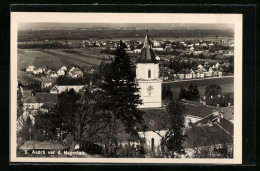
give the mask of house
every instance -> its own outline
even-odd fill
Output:
[[[66,71],[67,71],[67,67],[66,66],[62,66],[61,69],[61,70]]]
[[[35,66],[31,65],[30,65],[26,68],[26,72],[33,72],[35,68]]]
[[[77,91],[77,93],[85,87],[85,85],[58,85],[53,87],[52,87],[50,91],[51,94],[56,94],[68,91],[71,89],[73,89],[76,93]]]
[[[204,68],[203,67],[200,63],[197,67],[200,69]]]
[[[203,71],[198,70],[197,73],[197,78],[204,78],[204,74]]]
[[[69,76],[71,76],[73,78],[83,77],[83,73],[80,69],[76,67],[77,68],[73,68],[75,69],[69,71]]]
[[[184,70],[181,70],[178,74],[177,72],[177,76],[180,78],[178,79],[184,79],[186,74],[185,70],[186,71],[187,70],[182,69]]]
[[[70,72],[76,68],[73,66],[68,69],[69,71]]]
[[[223,76],[223,72],[219,71],[218,74],[219,77],[222,77]]]
[[[204,76],[208,77],[213,76],[210,74],[213,74],[207,71],[202,73],[204,74]]]
[[[179,78],[180,79],[184,79],[185,78],[185,74],[177,74]]]
[[[208,70],[209,75],[212,76],[213,74],[213,70],[211,66]]]
[[[197,74],[196,76],[196,72],[191,69],[192,78],[196,78]]]
[[[56,81],[56,80],[50,77],[47,78],[42,80],[42,88],[49,88],[53,86],[53,85]]]
[[[219,157],[232,158],[233,154],[233,130],[233,124],[224,118],[218,116],[210,115],[209,116],[195,123],[190,127],[184,130],[185,134],[189,137],[184,141],[183,146],[186,152],[185,157],[192,158],[217,158]],[[206,155],[205,153],[206,150]]]
[[[37,75],[38,74],[38,70],[33,70],[35,71],[32,71],[34,75]]]
[[[53,71],[50,75],[51,78],[58,78],[58,74],[57,73]]]
[[[222,108],[220,112],[214,109],[214,107],[204,106],[203,105],[195,106],[190,105],[188,106],[185,105],[185,109],[187,106],[188,108],[189,115],[185,114],[185,118],[188,116],[188,121],[184,122],[186,126],[184,132],[188,137],[183,144],[186,153],[185,157],[189,157],[200,158],[202,154],[199,152],[207,151],[208,157],[216,157],[222,155],[228,155],[232,156],[233,150],[233,137],[234,127],[231,121],[235,115],[231,112],[234,110],[230,107],[224,110]],[[193,119],[193,122],[187,122]],[[218,152],[224,152],[222,151],[226,152],[221,154]],[[210,112],[212,114],[206,114]],[[196,121],[196,117],[199,119]]]
[[[185,72],[185,78],[187,79],[191,79],[192,77],[192,75],[191,70],[186,69]]]
[[[160,42],[159,42],[155,40],[153,43],[154,47],[159,47],[160,46]]]
[[[155,51],[161,51],[165,50],[161,47],[157,47],[155,48],[151,48]]]
[[[218,62],[215,64],[215,68],[218,68],[220,64]]]
[[[42,68],[38,68],[37,70],[38,74],[41,74],[43,72]]]
[[[54,106],[58,101],[58,96],[57,94],[45,93],[35,93],[33,90],[30,95],[25,98],[23,102],[23,110],[30,112],[28,113],[34,115],[39,111],[46,112],[54,108],[42,108],[43,105],[47,103],[48,106],[50,107],[50,106],[54,107]]]
[[[135,53],[141,53],[141,49],[136,49],[132,51]]]
[[[63,69],[59,69],[57,72],[57,75],[60,76],[65,76],[65,71]]]
[[[58,88],[55,86],[54,86],[50,89],[50,93],[53,94],[58,94],[59,92]]]
[[[41,67],[37,69],[37,73],[38,71],[37,75],[38,74],[46,73],[47,71],[47,67]]]

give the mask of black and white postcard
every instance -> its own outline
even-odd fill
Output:
[[[242,14],[230,14],[130,13],[73,13],[29,12],[11,12],[11,71],[10,154],[10,162],[91,163],[198,163],[242,164]]]

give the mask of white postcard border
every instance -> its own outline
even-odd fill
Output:
[[[53,13],[49,12],[11,12],[11,35],[10,77],[10,112],[9,116],[10,120],[10,162],[27,162],[32,163],[36,162],[79,163],[178,163],[201,164],[242,164],[242,18],[242,14],[195,14],[153,13],[99,13],[63,13],[57,12]],[[227,23],[234,24],[235,33],[234,38],[235,43],[234,50],[234,97],[234,159],[191,159],[187,158],[183,159],[155,158],[96,158],[55,158],[47,157],[49,158],[35,157],[16,157],[16,126],[17,108],[16,104],[17,96],[17,37],[18,23],[21,22],[47,22],[64,23],[68,22],[75,23]]]

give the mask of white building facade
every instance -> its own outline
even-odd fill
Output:
[[[161,107],[162,105],[161,103],[162,81],[159,77],[159,63],[156,59],[155,55],[152,49],[152,45],[148,35],[146,35],[144,45],[142,49],[141,50],[141,57],[137,60],[136,71],[136,79],[138,83],[140,90],[140,94],[143,104],[138,106],[138,108],[152,108]]]

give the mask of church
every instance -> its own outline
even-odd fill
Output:
[[[145,112],[144,117],[145,124],[148,126],[145,130],[140,130],[138,133],[140,137],[144,139],[145,143],[145,148],[152,153],[156,154],[160,153],[161,149],[161,140],[167,131],[167,128],[162,125],[159,117],[164,115],[165,109],[162,104],[162,81],[159,77],[159,62],[156,58],[152,48],[152,43],[150,39],[147,30],[146,33],[145,40],[141,52],[140,56],[136,62],[136,80],[140,89],[139,88],[140,97],[142,100],[142,104],[137,107]]]
[[[140,90],[140,94],[143,104],[138,106],[138,108],[158,108],[162,107],[162,96],[161,98],[162,90],[162,80],[159,79],[159,61],[156,60],[155,55],[152,48],[152,43],[149,38],[148,31],[145,37],[145,39],[144,44],[142,49],[140,58],[136,61],[136,79],[138,83]]]

